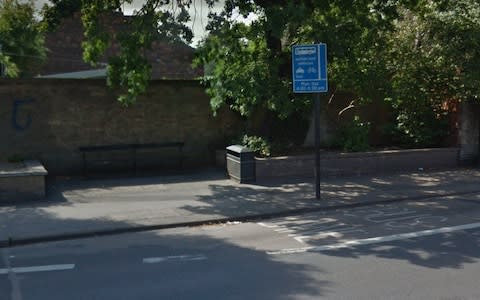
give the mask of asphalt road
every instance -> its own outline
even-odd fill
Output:
[[[454,199],[443,198],[420,202],[407,202],[294,216],[255,223],[235,223],[220,225],[147,232],[33,245],[0,250],[0,299],[24,300],[51,299],[242,299],[480,299],[480,197],[474,194]]]

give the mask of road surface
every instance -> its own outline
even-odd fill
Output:
[[[253,223],[235,223],[157,231],[39,244],[21,247],[0,249],[0,299],[4,300],[126,299],[377,299],[480,299],[480,195],[471,194],[458,197],[431,199],[427,201],[407,202],[305,214]]]

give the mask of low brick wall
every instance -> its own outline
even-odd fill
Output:
[[[377,174],[407,171],[430,170],[453,168],[457,166],[458,148],[436,148],[432,149],[418,149],[382,151],[355,153],[321,153],[321,177],[347,176],[367,174]],[[263,178],[285,176],[314,176],[315,160],[315,155],[304,155],[300,156],[291,156],[268,158],[256,158],[256,178]]]

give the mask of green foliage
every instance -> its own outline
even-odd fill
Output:
[[[480,64],[480,43],[478,39],[480,35],[480,5],[477,1],[465,0],[457,1],[421,1],[417,7],[411,10],[407,9],[402,10],[394,31],[387,37],[389,51],[385,53],[386,60],[385,64],[388,70],[390,80],[385,83],[389,85],[388,100],[397,113],[397,130],[403,135],[401,139],[407,144],[415,146],[435,146],[440,144],[443,137],[448,134],[448,120],[449,112],[445,108],[448,103],[463,101],[475,98],[480,94],[480,73],[477,68]]]
[[[397,117],[397,129],[401,134],[400,138],[401,144],[416,147],[429,147],[440,146],[449,132],[448,120],[443,116],[438,116],[432,111],[431,107],[428,106],[418,111],[400,111]]]
[[[6,69],[7,76],[12,77],[23,77],[30,76],[36,66],[40,64],[44,61],[46,54],[44,46],[44,38],[37,21],[35,18],[35,11],[33,1],[26,2],[15,0],[2,0],[0,4],[0,62]]]
[[[341,127],[337,135],[336,141],[334,141],[334,145],[341,147],[344,151],[351,152],[356,152],[365,151],[370,149],[369,139],[370,127],[370,123],[361,121],[359,116],[355,116],[351,122]]]
[[[385,32],[393,28],[392,22],[397,15],[396,6],[390,1],[373,1],[369,0],[351,1],[304,1],[286,0],[273,2],[267,1],[249,1],[234,0],[226,2],[224,10],[220,13],[212,14],[208,28],[210,34],[201,45],[196,65],[209,65],[209,71],[204,78],[211,101],[212,108],[217,111],[224,104],[248,117],[256,107],[264,107],[276,112],[279,116],[285,118],[293,112],[309,107],[310,97],[294,95],[291,88],[291,45],[299,43],[312,43],[320,41],[329,44],[329,77],[337,86],[366,97],[370,96],[384,78],[386,70],[375,54],[386,46],[383,37]],[[234,17],[236,8],[245,16],[252,12],[258,17],[246,25]]]
[[[254,151],[258,154],[264,157],[267,157],[271,155],[271,147],[267,140],[259,136],[254,136],[244,135],[242,139],[242,145],[247,147]]]
[[[214,111],[225,105],[248,117],[258,107],[266,108],[275,112],[283,119],[292,113],[309,107],[310,97],[293,94],[291,90],[291,45],[299,43],[326,42],[329,46],[329,77],[341,88],[345,88],[362,95],[370,96],[370,91],[374,90],[385,74],[381,64],[375,54],[386,45],[383,40],[384,32],[393,29],[392,22],[396,18],[398,1],[382,0],[337,1],[291,0],[267,1],[261,0],[227,0],[221,12],[210,12],[210,20],[206,28],[210,34],[202,43],[196,61],[196,65],[205,65],[209,70],[204,78]],[[185,25],[190,17],[187,11],[190,5],[196,5],[193,1],[175,1],[147,0],[135,15],[138,22],[129,38],[122,39],[121,48],[124,53],[114,59],[108,73],[109,85],[121,89],[128,96],[120,98],[129,104],[146,89],[149,73],[143,56],[153,40],[162,36],[187,41],[191,40],[191,33]],[[82,5],[83,20],[85,27],[84,59],[95,63],[108,46],[110,38],[103,29],[99,20],[103,12],[121,9],[122,0],[97,1],[83,0]],[[66,5],[75,0],[56,0],[57,5]],[[204,0],[210,7],[218,1]],[[242,22],[241,18],[251,16],[250,22]],[[175,14],[171,8],[176,8],[179,12]]]
[[[43,18],[41,22],[42,28],[46,31],[53,31],[60,23],[62,19],[70,17],[75,13],[80,11],[82,7],[82,0],[50,0],[50,5],[45,4],[41,10],[41,14]]]
[[[70,16],[77,11],[81,11],[84,28],[85,41],[82,43],[84,60],[95,66],[114,40],[119,45],[119,53],[110,58],[107,70],[107,85],[116,91],[119,95],[118,99],[122,104],[127,105],[134,103],[139,95],[145,93],[151,76],[151,67],[145,55],[147,51],[151,48],[154,41],[161,40],[171,42],[190,42],[192,38],[192,31],[186,24],[190,19],[188,8],[193,1],[177,1],[173,2],[161,0],[147,0],[143,2],[141,8],[134,12],[134,16],[130,20],[129,28],[124,32],[108,32],[106,24],[104,24],[105,16],[113,12],[121,12],[124,3],[131,3],[131,0],[106,0],[102,1],[90,0],[54,0],[51,4],[43,8],[43,27],[51,31],[64,18]]]
[[[209,70],[203,79],[207,86],[207,92],[211,97],[211,105],[214,111],[225,105],[245,116],[249,116],[257,108],[266,108],[276,112],[283,118],[291,113],[308,105],[308,101],[303,97],[296,98],[290,93],[289,45],[280,41],[286,29],[290,15],[305,11],[304,5],[295,8],[292,1],[283,1],[285,5],[269,5],[261,6],[253,2],[239,1],[227,1],[223,11],[217,14],[212,14],[207,28],[210,32],[209,37],[204,40],[198,52],[198,56],[195,63],[199,65],[210,65]],[[240,8],[243,16],[253,13],[258,17],[247,25],[233,16],[235,8]]]

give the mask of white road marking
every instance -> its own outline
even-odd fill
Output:
[[[331,232],[337,232],[341,233],[350,231],[354,230],[353,226],[349,226],[345,224],[341,223],[337,224],[335,224],[328,226],[324,226],[314,227],[310,229],[307,229],[301,230],[302,234],[311,235],[315,235],[320,234],[324,232],[330,233]]]
[[[303,240],[311,238],[308,236],[302,236],[290,235],[288,235],[292,237],[297,241],[303,244],[307,243]]]
[[[207,258],[206,256],[202,254],[197,254],[199,255],[183,255],[173,256],[157,257],[143,258],[143,263],[152,264],[156,263],[160,263],[170,261],[191,261],[206,260]]]
[[[408,227],[412,227],[423,223],[427,223],[428,220],[436,219],[440,219],[439,222],[445,222],[449,218],[442,216],[434,216],[430,214],[422,214],[417,212],[413,210],[406,209],[396,212],[391,209],[384,210],[372,210],[370,213],[362,211],[360,214],[367,213],[367,216],[363,218],[366,221],[376,223],[382,223],[386,227],[395,228]]]
[[[331,218],[323,218],[318,220],[307,220],[297,221],[292,224],[291,222],[279,221],[274,224],[262,223],[256,223],[259,225],[271,229],[280,234],[285,234],[299,242],[305,244],[307,240],[324,238],[329,237],[339,238],[348,233],[358,232],[361,233],[366,233],[366,231],[355,226],[351,226]]]
[[[283,229],[274,230],[278,233],[292,233],[297,232],[293,229],[285,228],[281,228]]]
[[[258,223],[257,224],[263,227],[270,228],[276,228],[279,226],[277,225],[271,225],[260,222]]]
[[[60,264],[58,265],[48,265],[42,266],[20,267],[15,267],[4,269],[0,269],[0,274],[19,273],[43,272],[51,271],[55,271],[70,270],[75,268],[75,264]]]
[[[321,246],[316,246],[297,248],[284,249],[276,251],[267,251],[266,253],[270,255],[276,255],[300,253],[325,251],[343,248],[349,248],[357,246],[374,244],[395,241],[415,238],[459,231],[471,229],[480,228],[480,223],[472,223],[463,225],[449,227],[445,227],[434,229],[415,232],[407,233],[376,237],[364,239],[346,241],[339,243]]]
[[[366,218],[364,218],[368,221],[376,223],[384,223],[388,224],[390,223],[399,221],[404,220],[415,219],[423,217],[428,217],[432,215],[428,214],[416,214],[418,215],[414,215],[399,217],[388,218],[375,220]]]
[[[408,222],[398,222],[396,221],[385,223],[385,227],[388,227],[392,229],[400,228],[417,226],[423,224],[428,224],[429,220],[432,223],[435,219],[437,223],[442,223],[447,221],[449,219],[446,217],[428,215],[424,215],[426,216],[420,216],[413,219],[407,220],[406,221]]]
[[[11,272],[11,267],[10,262],[8,256],[8,250],[4,249],[2,252],[3,260],[5,265],[9,271],[7,277],[10,280],[12,288],[11,289],[11,300],[23,300],[20,285],[20,283],[15,273]]]

